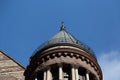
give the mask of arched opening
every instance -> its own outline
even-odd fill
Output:
[[[36,79],[37,80],[43,80],[43,71],[39,72],[35,75],[37,76]]]
[[[59,80],[59,72],[58,67],[56,64],[54,65],[51,66],[52,80]]]
[[[97,80],[95,76],[91,73],[89,75],[90,80]]]
[[[85,76],[85,72],[86,72],[84,68],[79,68],[78,71],[78,80],[86,80]]]
[[[64,64],[63,67],[63,80],[71,80],[71,65],[67,64]]]

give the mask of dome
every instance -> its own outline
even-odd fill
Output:
[[[71,34],[70,33],[66,31],[64,24],[63,22],[62,25],[60,29],[60,31],[47,41],[41,45],[40,44],[40,48],[39,46],[34,53],[35,54],[39,51],[40,51],[46,48],[50,47],[54,45],[68,45],[68,44],[73,46],[77,46],[81,48],[83,50],[91,54],[95,57],[94,52],[89,48],[91,47],[89,47],[85,44],[80,41]]]
[[[68,32],[67,31],[65,28],[64,24],[62,22],[62,25],[60,29],[60,31],[47,41],[38,48],[37,49],[34,53],[33,56],[30,57],[30,64],[28,65],[26,70],[24,74],[25,76],[25,80],[37,80],[35,79],[42,80],[66,80],[64,79],[71,80],[77,80],[81,79],[92,80],[102,80],[102,72],[100,67],[94,54],[91,49],[76,38]],[[67,78],[66,76],[67,74]]]
[[[67,43],[71,44],[75,44],[80,45],[80,41],[76,39],[76,38],[66,31],[64,26],[62,26],[59,32],[56,34],[46,42],[43,44],[42,45],[40,48],[46,47],[54,44]]]

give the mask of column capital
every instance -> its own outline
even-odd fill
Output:
[[[91,72],[89,70],[85,70],[87,71],[85,72],[89,74]]]
[[[79,65],[71,64],[71,68],[72,67],[76,69],[80,68],[79,67]]]
[[[48,69],[51,70],[51,68],[52,67],[48,66],[46,68],[47,71]]]
[[[79,68],[79,65],[74,65],[74,68],[77,69]]]
[[[61,63],[56,64],[60,67],[63,67],[63,64]]]
[[[70,65],[72,66],[70,67],[75,68],[75,65],[73,64]]]

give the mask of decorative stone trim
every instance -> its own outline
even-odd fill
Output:
[[[97,62],[96,58],[87,52],[85,52],[85,51],[75,47],[67,46],[62,46],[56,47],[58,46],[47,49],[40,53],[42,55],[37,55],[37,57],[34,61],[32,60],[34,66],[35,62],[40,62],[40,63],[36,65],[39,65],[39,67],[37,66],[38,67],[37,71],[46,68],[44,67],[48,67],[41,64],[43,64],[50,60],[57,58],[61,58],[59,59],[64,58],[68,58],[68,57],[74,60],[80,60],[85,63],[87,64],[85,65],[88,65],[95,70],[96,73],[97,71],[97,75],[102,79],[102,74],[101,76],[102,73],[100,68]],[[81,65],[75,65],[73,66],[78,66],[78,67]],[[71,62],[70,64],[72,64]],[[57,61],[56,62],[57,64]]]
[[[41,64],[47,61],[56,57],[58,57],[58,58],[62,56],[65,57],[69,56],[71,58],[75,57],[76,59],[80,59],[81,61],[85,61],[87,65],[88,63],[93,69],[94,67],[94,69],[100,77],[100,73],[99,70],[96,66],[96,64],[94,64],[94,62],[89,59],[85,56],[76,54],[77,53],[65,52],[60,52],[58,53],[54,53],[46,55],[46,57],[42,57],[41,61],[42,59],[42,63]],[[74,64],[74,66],[75,66],[75,65]]]

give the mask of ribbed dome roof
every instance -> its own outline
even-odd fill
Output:
[[[37,50],[38,51],[39,51],[45,48],[53,45],[62,44],[67,44],[65,43],[69,44],[74,45],[81,47],[81,49],[82,49],[89,52],[90,53],[94,55],[93,51],[86,45],[81,42],[69,33],[67,32],[65,28],[64,24],[63,22],[60,30],[60,31],[51,38],[46,42],[40,46]],[[36,54],[36,51],[35,52]]]
[[[61,30],[49,40],[48,41],[45,45],[55,44],[60,43],[68,43],[75,44],[79,44],[79,41],[73,36],[64,29],[61,28]]]
[[[78,40],[73,36],[65,30],[65,27],[63,22],[59,32],[56,34],[46,42],[39,47],[39,49],[52,45],[62,43],[66,43],[73,44],[82,45],[82,42],[81,44],[79,40]]]

